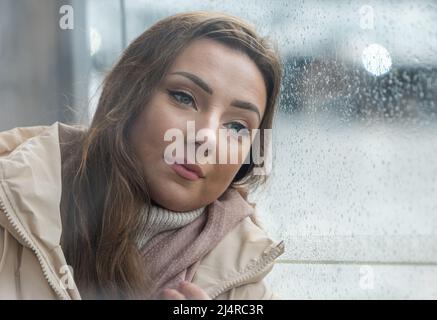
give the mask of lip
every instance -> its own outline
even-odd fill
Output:
[[[197,174],[200,178],[204,178],[204,175],[202,170],[199,165],[193,164],[178,163],[182,166],[188,170],[193,172]]]
[[[193,181],[195,181],[199,179],[204,177],[202,171],[199,166],[192,164],[182,164],[176,163],[169,166],[179,175],[184,178]]]

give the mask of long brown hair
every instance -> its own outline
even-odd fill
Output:
[[[64,153],[63,168],[63,191],[61,205],[63,224],[62,246],[68,263],[73,267],[74,277],[83,298],[140,298],[148,296],[148,277],[142,263],[142,258],[135,243],[140,209],[151,206],[147,186],[138,162],[129,144],[128,136],[132,122],[147,104],[154,89],[164,76],[179,52],[193,40],[205,37],[218,41],[234,49],[246,53],[256,64],[263,75],[267,91],[267,103],[260,129],[271,128],[279,91],[282,68],[276,48],[265,38],[259,36],[252,25],[236,17],[218,12],[196,11],[173,15],[155,23],[131,43],[103,82],[103,89],[91,125],[71,146],[69,152]],[[245,196],[249,189],[265,181],[266,176],[253,175],[253,163],[242,165],[231,186],[242,190]],[[261,130],[261,150],[263,145],[263,135]]]

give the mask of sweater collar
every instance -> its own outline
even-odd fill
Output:
[[[153,237],[161,232],[181,228],[198,218],[205,210],[206,206],[204,206],[188,211],[178,212],[180,211],[173,211],[153,203],[150,206],[146,206],[140,211],[141,219],[140,231],[136,241],[140,249]]]

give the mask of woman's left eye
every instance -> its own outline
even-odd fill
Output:
[[[229,124],[233,124],[237,126],[235,126],[230,128],[231,130],[235,130],[237,132],[235,133],[240,133],[241,130],[243,130],[243,134],[245,135],[248,134],[249,130],[248,127],[247,127],[239,122],[233,122]],[[247,130],[244,130],[245,129]]]

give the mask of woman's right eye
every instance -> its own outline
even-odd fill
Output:
[[[177,91],[167,90],[169,94],[169,96],[177,102],[181,104],[190,105],[195,108],[195,105],[194,100],[191,95],[181,91]]]

